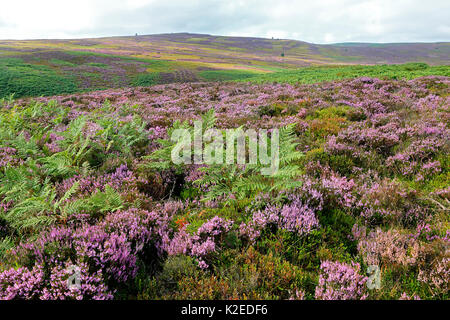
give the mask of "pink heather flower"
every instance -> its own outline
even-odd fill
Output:
[[[421,300],[419,296],[418,295],[414,295],[413,297],[408,296],[406,293],[407,292],[403,292],[399,299],[400,300]]]
[[[293,198],[295,199],[289,204],[284,205],[281,209],[272,205],[267,206],[264,210],[259,210],[255,212],[248,223],[242,223],[239,228],[240,235],[246,237],[250,242],[254,242],[260,236],[262,231],[269,225],[275,225],[279,228],[302,235],[308,234],[319,226],[319,222],[315,215],[314,211],[297,198]]]
[[[315,298],[322,300],[363,300],[367,298],[366,285],[367,277],[360,275],[360,265],[353,262],[351,266],[347,264],[338,262],[325,261],[321,263],[321,274],[319,278],[319,283],[315,291]]]
[[[192,235],[186,232],[186,227],[184,227],[175,234],[172,239],[166,238],[164,246],[164,250],[170,255],[185,254],[190,255],[197,258],[200,268],[208,267],[208,264],[204,260],[212,253],[218,249],[217,240],[221,235],[230,231],[234,221],[228,221],[217,216],[209,220],[199,227],[196,233]]]

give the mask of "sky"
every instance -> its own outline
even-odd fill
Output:
[[[299,0],[295,1],[283,0],[97,0],[0,0],[0,39],[61,39],[117,36],[183,32],[230,36],[245,36],[302,40],[315,43],[365,42],[427,42],[450,41],[450,0]]]

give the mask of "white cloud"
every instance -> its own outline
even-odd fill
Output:
[[[446,0],[423,1],[419,0],[313,0],[301,1],[279,0],[190,0],[75,0],[71,1],[53,0],[0,0],[0,39],[13,38],[74,38],[121,35],[178,32],[207,33],[211,34],[287,38],[319,43],[351,41],[392,42],[435,41],[450,41],[450,1]]]

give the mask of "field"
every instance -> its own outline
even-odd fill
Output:
[[[345,79],[350,79],[360,77],[369,77],[383,79],[388,79],[409,80],[424,76],[435,75],[450,77],[450,70],[449,66],[429,66],[423,63],[408,63],[397,65],[383,65],[367,66],[363,65],[339,66],[330,65],[315,67],[308,67],[292,70],[285,70],[268,74],[256,75],[250,78],[239,81],[250,81],[256,83],[270,83],[274,82],[295,84],[298,83],[308,84]]]
[[[446,68],[440,68],[435,66],[450,64],[450,43],[425,44],[421,43],[401,44],[350,44],[320,45],[290,40],[235,37],[226,37],[181,33],[144,36],[65,40],[0,40],[0,98],[8,96],[14,92],[16,97],[47,96],[77,92],[158,84],[231,80],[245,80],[253,78],[257,81],[286,81],[298,81],[311,83],[317,80],[333,80],[367,74],[373,76],[399,76],[408,78],[420,75],[448,75]],[[404,68],[391,68],[385,64],[417,63]],[[358,65],[377,65],[374,69],[366,68]],[[349,64],[357,65],[354,68],[347,69]]]
[[[449,234],[450,186],[450,70],[448,56],[436,54],[443,60],[397,61],[408,64],[354,65],[330,65],[331,55],[364,53],[368,44],[323,46],[287,41],[293,56],[282,63],[270,54],[281,40],[257,39],[245,43],[222,37],[212,44],[209,36],[183,34],[121,38],[49,41],[0,41],[0,52],[9,52],[0,59],[0,258],[0,299],[258,299],[353,300],[366,299],[449,300],[450,267]],[[194,120],[203,120],[205,130],[216,127],[222,135],[229,128],[267,129],[272,138],[279,129],[280,170],[272,175],[261,174],[262,164],[193,164],[173,163],[173,131],[182,128],[195,137]],[[318,65],[300,59],[316,47]],[[76,269],[80,286],[71,288],[66,284]],[[369,63],[379,58],[375,49],[359,63]],[[214,50],[217,61],[201,61]],[[228,50],[221,50],[220,40],[234,54],[227,59]],[[231,67],[212,67],[219,60]],[[446,44],[432,44],[441,52]],[[194,47],[197,60],[191,61]]]

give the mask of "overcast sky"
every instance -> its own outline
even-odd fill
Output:
[[[300,40],[317,43],[354,42],[417,42],[450,41],[450,0],[299,0],[295,1],[283,0],[108,0],[0,0],[0,39],[75,38],[164,33],[181,32],[202,33],[220,35],[270,37]]]

